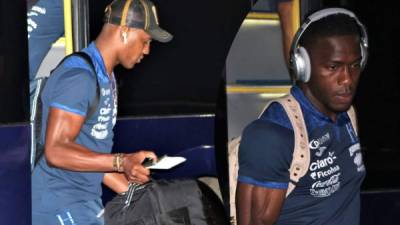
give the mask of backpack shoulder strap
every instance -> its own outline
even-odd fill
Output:
[[[297,182],[307,173],[310,162],[310,153],[308,143],[308,136],[306,126],[304,120],[303,114],[299,104],[295,98],[290,94],[283,98],[276,100],[281,104],[285,110],[292,125],[294,133],[294,145],[293,158],[289,169],[290,175],[290,180],[286,195],[287,196],[293,191]]]
[[[241,136],[239,136],[234,138],[228,142],[228,160],[229,192],[229,200],[230,220],[230,224],[232,225],[236,225],[236,193],[238,176],[239,164],[238,159],[238,155],[239,147],[241,139]]]
[[[97,108],[100,100],[100,86],[98,78],[97,80],[97,75],[94,64],[90,56],[86,53],[82,51],[78,51],[80,52],[75,52],[74,55],[77,55],[86,61],[87,64],[90,65],[91,69],[95,76],[96,82],[96,94],[90,105],[86,116],[86,120],[92,117],[96,111]]]
[[[91,58],[86,52],[82,51],[77,51],[79,52],[75,52],[63,58],[57,65],[52,71],[51,69],[50,75],[56,69],[67,59],[72,56],[78,56],[81,58],[89,65],[91,70],[95,76],[96,82],[96,94],[93,100],[92,100],[87,113],[86,118],[87,119],[91,118],[96,111],[97,108],[99,103],[100,95],[100,86],[99,82],[97,78],[97,75],[94,64]]]
[[[348,115],[352,124],[354,130],[356,134],[357,136],[358,134],[358,123],[356,115],[356,111],[354,107],[355,106],[351,106],[349,110],[347,112]]]

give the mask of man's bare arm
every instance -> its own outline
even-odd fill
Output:
[[[238,182],[236,198],[237,210],[238,225],[271,225],[275,223],[279,217],[282,206],[284,202],[286,193],[286,189],[271,189]]]
[[[84,122],[84,117],[79,115],[55,108],[50,108],[47,126],[45,149],[45,155],[48,163],[52,166],[73,171],[108,172],[113,172],[113,155],[94,152],[75,142],[76,139]],[[128,180],[139,183],[148,182],[150,171],[142,166],[141,164],[146,157],[154,158],[156,161],[156,156],[153,152],[147,151],[141,151],[136,153],[126,154],[123,163],[124,172]]]
[[[282,34],[283,44],[284,55],[286,64],[289,65],[289,60],[291,43],[296,29],[295,24],[293,24],[293,1],[287,1],[283,2],[278,3],[278,12],[280,20]]]
[[[112,190],[117,193],[123,193],[127,191],[129,183],[124,174],[120,173],[105,173],[104,176],[103,180],[103,184],[105,185]]]

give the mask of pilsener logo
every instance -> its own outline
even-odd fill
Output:
[[[321,157],[327,148],[328,147],[322,146],[320,145],[324,145],[323,144],[330,140],[330,135],[328,132],[321,137],[315,140],[316,139],[311,140],[309,143],[309,148],[314,150],[318,150],[315,154],[316,156]]]

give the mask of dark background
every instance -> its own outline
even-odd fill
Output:
[[[27,122],[29,117],[28,79],[28,67],[27,36],[26,13],[26,1],[16,1],[12,4],[6,1],[0,1],[0,87],[0,123],[6,123]]]

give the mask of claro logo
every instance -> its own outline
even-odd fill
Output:
[[[336,156],[333,155],[333,152],[329,152],[329,156],[328,157],[321,160],[318,160],[312,163],[311,163],[310,167],[310,171],[316,171],[314,170],[322,169],[328,166],[333,164],[335,159],[336,159]]]

